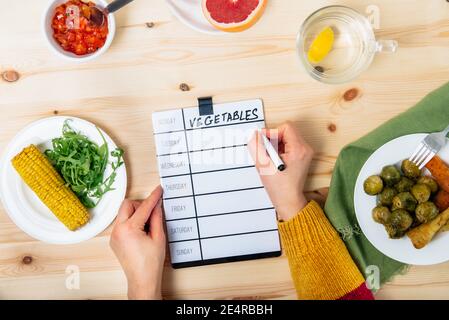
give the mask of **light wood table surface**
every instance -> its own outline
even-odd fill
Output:
[[[449,80],[449,3],[444,0],[392,0],[302,1],[271,0],[261,21],[253,28],[243,33],[218,36],[200,34],[185,27],[172,16],[163,0],[137,0],[116,15],[118,25],[116,37],[110,50],[95,62],[79,65],[62,61],[48,50],[41,34],[41,19],[47,0],[0,0],[1,7],[7,6],[8,10],[0,10],[0,73],[15,69],[21,78],[12,84],[0,78],[0,150],[4,151],[5,146],[20,129],[32,121],[57,114],[82,117],[101,126],[125,149],[128,168],[128,197],[142,198],[159,183],[151,124],[152,111],[195,105],[197,97],[213,95],[216,102],[263,98],[268,126],[276,126],[287,120],[292,120],[317,151],[307,189],[312,191],[328,187],[336,158],[342,147],[412,106],[428,93]],[[61,246],[48,245],[32,239],[17,228],[0,206],[0,299],[36,298],[77,299],[126,299],[126,281],[119,265],[108,245],[110,228],[94,239],[77,245]],[[400,45],[398,53],[378,56],[371,68],[355,81],[344,85],[330,86],[313,81],[301,68],[295,50],[295,37],[303,20],[317,8],[336,3],[349,5],[363,12],[369,4],[380,7],[381,29],[376,32],[381,37],[396,39]],[[243,299],[292,299],[296,297],[285,256],[280,258],[185,269],[173,271],[167,263],[163,291],[165,298]],[[380,290],[376,297],[384,299],[415,298],[449,298],[449,262],[438,266],[412,267],[407,275],[399,276]],[[66,290],[66,267],[74,264],[81,269],[81,290]],[[349,102],[343,97],[351,89],[358,94]],[[190,86],[190,91],[180,91],[182,82]],[[151,29],[145,23],[154,23]]]

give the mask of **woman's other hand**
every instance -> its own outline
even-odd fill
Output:
[[[128,295],[129,299],[161,299],[161,288],[162,276],[165,258],[166,245],[166,241],[163,223],[162,204],[162,189],[159,185],[146,200],[140,201],[125,200],[120,209],[111,236],[110,245],[122,266],[128,281]]]

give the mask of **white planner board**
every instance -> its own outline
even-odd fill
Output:
[[[176,268],[280,256],[281,250],[275,210],[263,186],[251,156],[247,149],[247,143],[256,130],[265,127],[263,104],[261,100],[246,101],[214,105],[212,114],[200,115],[199,107],[186,108],[154,113],[152,119],[161,184],[164,190],[164,210],[172,265]]]

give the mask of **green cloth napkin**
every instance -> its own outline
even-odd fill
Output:
[[[351,255],[364,276],[369,276],[365,272],[368,266],[378,266],[380,271],[380,283],[382,284],[390,280],[394,275],[404,272],[407,266],[389,258],[374,248],[363,234],[358,224],[354,209],[353,198],[356,180],[363,165],[373,152],[387,142],[401,136],[415,133],[432,132],[443,130],[449,124],[449,83],[431,93],[415,106],[406,112],[389,121],[364,137],[346,146],[341,152],[338,158],[334,169],[329,193],[325,208],[326,214],[337,231],[339,231]]]

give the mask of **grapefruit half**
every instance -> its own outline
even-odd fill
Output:
[[[202,0],[202,5],[204,14],[211,24],[218,29],[227,32],[238,32],[246,30],[255,24],[262,15],[266,6],[267,0]]]

